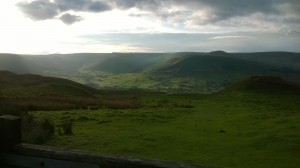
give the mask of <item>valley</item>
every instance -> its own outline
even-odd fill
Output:
[[[183,163],[229,168],[239,167],[250,168],[254,167],[259,168],[271,167],[278,168],[293,168],[300,164],[299,144],[300,136],[300,85],[299,53],[227,53],[220,51],[208,53],[140,53],[78,54],[42,56],[0,54],[0,95],[0,115],[17,115],[23,117],[23,142],[28,143],[121,156],[171,161]],[[273,54],[277,57],[278,61],[272,59]]]
[[[296,83],[300,82],[300,58],[299,53],[277,52],[245,53],[228,53],[221,51],[216,51],[209,53],[197,53],[191,52],[169,53],[90,53],[67,54],[41,55],[16,55],[0,54],[0,70],[6,70],[18,73],[31,73],[68,79],[99,89],[121,90],[134,89],[141,89],[173,93],[211,93],[219,91],[229,86],[234,83],[251,76],[258,75],[266,75],[277,76]]]

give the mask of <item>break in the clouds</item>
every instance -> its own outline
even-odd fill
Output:
[[[81,38],[88,39],[89,42],[95,44],[99,43],[107,45],[116,46],[127,44],[128,46],[140,48],[142,52],[173,52],[190,51],[207,52],[215,50],[221,50],[233,52],[239,52],[276,51],[289,51],[296,52],[299,45],[300,37],[300,32],[294,32],[288,35],[284,35],[276,33],[254,32],[233,32],[229,33],[158,33],[152,34],[130,33],[116,33],[94,34],[82,36]]]

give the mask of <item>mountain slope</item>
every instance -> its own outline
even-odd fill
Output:
[[[0,70],[4,70],[11,71],[17,73],[31,73],[35,71],[35,70],[39,68],[40,67],[27,59],[20,55],[12,54],[0,54]]]
[[[227,56],[219,56],[204,54],[192,53],[185,56],[185,58],[181,60],[176,63],[170,63],[170,65],[159,69],[153,73],[157,75],[170,76],[182,77],[186,76],[200,78],[204,80],[210,80],[217,81],[230,80],[228,81],[234,80],[236,81],[249,76],[256,75],[261,75],[266,74],[273,75],[283,75],[287,73],[294,73],[294,70],[290,69],[285,69],[277,67],[262,63],[246,60],[236,58],[232,58]]]
[[[251,77],[243,80],[239,82],[234,84],[228,88],[227,87],[224,91],[246,92],[252,92],[268,94],[280,93],[284,93],[299,94],[300,92],[300,86],[287,81],[281,78],[273,76],[253,76]]]
[[[20,75],[5,71],[0,71],[0,97],[23,97],[46,96],[82,96],[93,97],[93,94],[97,92],[97,90],[88,87],[69,80],[57,78],[40,76],[38,75],[24,74],[26,75]]]
[[[280,52],[258,52],[256,53],[231,53],[230,56],[231,57],[247,60],[259,62],[279,67],[283,67],[287,68],[298,69],[300,68],[300,53]]]

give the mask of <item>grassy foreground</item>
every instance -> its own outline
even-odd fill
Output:
[[[269,94],[250,92],[224,92],[212,95],[154,95],[149,94],[142,97],[134,97],[143,105],[136,109],[110,109],[106,108],[95,110],[44,111],[30,112],[38,119],[48,118],[58,125],[67,119],[73,122],[73,135],[60,135],[56,129],[56,135],[45,144],[46,145],[119,155],[166,160],[172,160],[180,162],[197,163],[221,167],[265,168],[269,167],[276,168],[294,168],[300,165],[300,95],[287,93],[282,94],[274,93]]]

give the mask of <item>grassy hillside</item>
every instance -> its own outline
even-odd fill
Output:
[[[198,164],[203,164],[227,168],[263,168],[267,167],[280,168],[294,168],[300,164],[299,144],[300,140],[300,95],[296,86],[278,78],[270,77],[253,77],[236,84],[227,90],[210,95],[187,94],[183,95],[149,94],[135,97],[141,104],[141,108],[135,109],[120,109],[82,110],[60,111],[48,113],[42,111],[31,113],[39,119],[47,118],[59,125],[67,118],[73,121],[73,135],[59,135],[58,128],[55,137],[46,143],[47,145],[120,155],[184,162]],[[265,89],[266,84],[272,89],[261,91]],[[286,90],[289,92],[280,92]]]
[[[195,53],[197,54],[192,54],[186,55],[184,59],[176,63],[169,66],[164,67],[153,72],[158,75],[173,76],[184,76],[197,77],[203,79],[203,80],[222,81],[226,80],[233,81],[239,80],[248,76],[254,75],[265,74],[276,74],[280,75],[285,73],[285,70],[272,66],[252,61],[247,61],[240,59],[233,58],[221,56],[207,55],[203,54],[199,54]]]
[[[1,90],[0,88],[1,97],[22,97],[45,96],[49,96],[53,95],[64,96],[91,96],[98,91],[96,90],[74,82],[69,80],[57,78],[49,77],[45,77],[37,75],[33,75],[29,74],[20,75],[5,71],[0,71],[0,82]]]
[[[278,77],[272,76],[253,76],[251,77],[231,86],[230,87],[225,89],[224,91],[232,91],[249,92],[253,92],[271,94],[288,94],[286,93],[295,94],[300,94],[300,86],[289,82]]]
[[[69,80],[57,78],[28,74],[20,75],[5,71],[0,71],[0,114],[15,114],[19,115],[26,111],[47,110],[58,110],[81,109],[98,109],[103,107],[110,108],[138,108],[139,104],[137,101],[124,97],[121,92],[112,92],[100,91],[75,82]]]
[[[248,60],[265,63],[271,65],[281,67],[296,69],[299,69],[300,67],[300,53],[279,52],[278,52],[261,52],[257,53],[234,53],[230,54],[232,58],[233,57]]]

